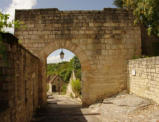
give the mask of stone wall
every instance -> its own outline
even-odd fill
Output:
[[[130,93],[133,93],[139,96],[151,99],[156,102],[159,103],[159,57],[154,57],[150,58],[145,58],[133,60],[130,60],[128,64],[128,72],[129,70],[128,77],[128,86]]]
[[[39,59],[33,55],[27,50],[22,46],[18,44],[18,39],[13,36],[10,34],[6,34],[0,33],[0,85],[0,121],[3,122],[30,122],[33,112],[40,104],[39,102],[40,96],[40,88],[39,88],[41,84],[40,79]]]
[[[127,85],[126,78],[127,64],[127,60],[139,55],[140,55],[141,51],[141,35],[139,26],[135,26],[133,21],[134,19],[132,13],[129,12],[123,9],[111,9],[107,8],[101,11],[60,11],[57,9],[50,9],[16,10],[16,19],[23,22],[24,27],[15,30],[15,34],[22,42],[23,46],[30,50],[34,54],[40,58],[42,65],[42,70],[43,102],[47,101],[46,100],[46,59],[48,55],[57,49],[61,48],[65,48],[73,52],[79,59],[81,64],[82,70],[82,102],[87,105],[95,102],[104,98],[115,94],[123,89],[126,89]]]

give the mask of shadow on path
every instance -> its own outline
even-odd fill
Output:
[[[86,116],[91,116],[98,115],[98,113],[91,113],[86,110],[81,110],[81,104],[75,101],[74,101],[68,97],[62,96],[63,97],[56,96],[52,96],[48,98],[48,102],[46,106],[45,107],[38,109],[31,122],[88,122],[85,117]]]

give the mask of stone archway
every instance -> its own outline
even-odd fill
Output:
[[[90,69],[90,61],[88,56],[84,49],[83,50],[81,46],[76,44],[71,41],[63,40],[56,40],[54,41],[53,41],[49,43],[43,48],[41,50],[39,53],[39,56],[46,59],[50,53],[58,49],[63,48],[67,49],[73,52],[79,59],[81,63],[82,69],[84,70],[88,69],[86,70]]]
[[[82,103],[83,105],[87,105],[87,104],[92,102],[89,100],[89,96],[87,96],[89,92],[89,91],[88,87],[84,87],[89,85],[89,79],[87,78],[87,74],[91,74],[89,73],[93,70],[91,70],[91,67],[89,59],[87,55],[80,45],[75,44],[71,41],[63,40],[56,40],[52,42],[51,42],[47,45],[39,52],[39,56],[42,62],[42,71],[43,69],[42,74],[43,75],[42,78],[44,84],[46,80],[45,70],[46,72],[46,60],[49,54],[50,54],[54,51],[58,49],[63,48],[70,50],[72,52],[79,58],[81,66],[82,75],[81,79],[82,83]]]
[[[46,84],[45,80],[46,74],[45,68],[46,62],[46,57],[53,51],[62,47],[67,49],[71,51],[77,55],[80,60],[82,67],[82,73],[83,87],[82,91],[83,97],[83,103],[88,105],[93,103],[106,97],[116,94],[122,90],[127,88],[127,61],[135,56],[139,56],[141,52],[141,37],[140,26],[134,25],[133,18],[134,20],[133,14],[123,9],[107,8],[101,11],[61,11],[57,9],[17,10],[16,13],[16,19],[23,22],[26,26],[26,28],[15,29],[15,35],[22,41],[22,45],[30,51],[35,55],[41,59],[42,77],[43,80],[42,85],[42,91],[43,101],[46,102],[46,93],[45,89]]]

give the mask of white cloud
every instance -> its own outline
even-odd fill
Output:
[[[57,63],[61,61],[59,54],[58,56],[49,56],[47,59],[47,64],[52,63]]]
[[[58,63],[62,61],[62,60],[61,60],[59,55],[55,56],[49,56],[47,59],[47,64],[54,63]],[[71,58],[67,57],[66,56],[63,60],[64,61],[70,61]]]
[[[14,20],[15,13],[15,9],[30,9],[34,7],[32,6],[35,6],[37,2],[37,0],[12,0],[11,5],[10,3],[9,7],[4,10],[5,13],[10,14],[10,21]],[[13,30],[15,29],[8,29],[10,30],[6,29],[9,31],[13,33]]]

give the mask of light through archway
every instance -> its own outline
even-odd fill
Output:
[[[54,51],[47,57],[47,64],[54,63],[58,63],[62,61],[60,58],[60,55],[59,55],[61,51],[61,49],[58,49]],[[76,55],[70,51],[66,49],[62,49],[64,53],[64,57],[63,61],[70,61],[70,59],[71,59]]]
[[[72,97],[81,97],[81,65],[79,60],[77,56],[70,51],[66,49],[60,49],[53,51],[47,58],[47,94],[50,95],[55,94],[53,93],[60,94],[66,94]],[[60,56],[61,51],[63,51],[65,55],[63,60],[62,58],[61,60]]]

